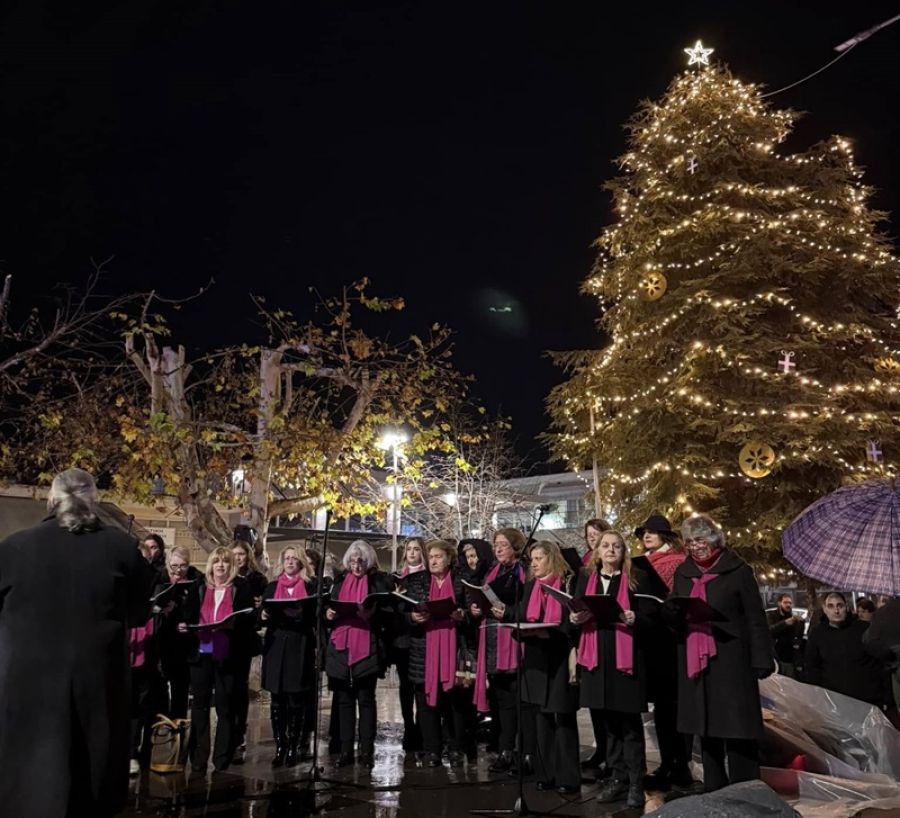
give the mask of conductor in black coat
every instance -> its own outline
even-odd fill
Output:
[[[53,818],[71,815],[110,816],[124,806],[128,791],[130,730],[130,675],[128,661],[128,627],[142,625],[149,615],[151,586],[156,574],[138,550],[136,539],[117,529],[103,527],[95,513],[99,497],[92,476],[79,469],[70,469],[54,478],[48,501],[51,514],[37,526],[14,534],[0,544],[0,770],[0,812],[18,818]]]
[[[729,784],[759,778],[758,741],[763,732],[758,680],[768,676],[775,670],[772,644],[757,584],[751,567],[725,546],[724,532],[706,515],[697,515],[684,521],[682,532],[688,558],[675,572],[673,596],[702,598],[723,617],[709,624],[688,622],[669,605],[664,607],[664,615],[675,628],[678,639],[679,688],[678,730],[683,733],[701,736],[705,791],[713,791]],[[728,773],[725,768],[726,753],[728,758]]]

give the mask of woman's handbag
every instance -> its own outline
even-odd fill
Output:
[[[190,725],[190,721],[186,719],[171,719],[159,713],[157,722],[152,726],[150,770],[157,773],[172,773],[183,772],[186,766],[188,751],[188,733]]]

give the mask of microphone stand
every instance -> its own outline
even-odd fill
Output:
[[[516,676],[517,697],[516,701],[517,723],[516,749],[517,755],[517,799],[511,809],[470,809],[470,815],[504,815],[529,816],[550,815],[549,811],[544,813],[531,810],[526,803],[524,792],[524,761],[522,727],[522,667],[524,656],[524,646],[521,636],[521,599],[524,583],[516,582],[515,633],[518,642]],[[538,514],[526,541],[526,546],[530,544],[544,515],[548,509],[542,506],[537,508]],[[558,818],[566,818],[554,810],[552,814]]]
[[[310,772],[310,784],[322,781],[321,775],[322,769],[319,765],[318,756],[321,709],[322,668],[321,664],[324,647],[324,612],[323,599],[325,568],[328,538],[332,516],[332,509],[327,509],[318,572],[316,613],[315,652],[315,677],[316,681],[315,692],[316,696],[315,717],[313,735],[313,743],[312,764]]]

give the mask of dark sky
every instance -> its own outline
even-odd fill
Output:
[[[477,377],[476,392],[487,405],[511,413],[524,451],[544,425],[543,398],[559,376],[542,351],[596,345],[596,305],[577,291],[593,260],[590,244],[612,215],[600,184],[614,172],[612,161],[624,148],[622,125],[643,97],[658,97],[686,63],[682,49],[701,37],[740,78],[778,88],[804,76],[834,57],[833,46],[900,11],[895,3],[846,3],[828,12],[823,2],[688,3],[658,9],[646,3],[563,2],[395,3],[297,0],[156,2],[8,0],[0,18],[0,198],[4,209],[0,259],[15,278],[19,300],[38,296],[56,281],[83,282],[91,258],[115,257],[105,284],[110,291],[157,287],[171,296],[185,295],[214,276],[213,292],[188,311],[177,329],[189,345],[221,344],[247,337],[248,290],[302,313],[312,284],[326,291],[366,274],[381,293],[405,295],[408,306],[397,330],[423,329],[440,320],[457,329],[457,365]],[[836,132],[850,136],[882,209],[897,210],[900,27],[897,23],[806,84],[775,97],[778,105],[808,111],[791,144],[798,147]],[[510,304],[511,314],[489,311]]]

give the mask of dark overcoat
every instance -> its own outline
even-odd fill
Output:
[[[281,612],[273,612],[266,622],[261,673],[261,683],[263,688],[274,694],[301,693],[313,690],[315,686],[315,607],[298,609],[296,618]],[[314,578],[304,583],[308,597],[316,597],[318,580]],[[270,582],[263,594],[263,599],[274,599],[278,582]],[[308,615],[303,616],[304,609]]]
[[[679,673],[678,730],[683,734],[725,738],[758,739],[763,735],[758,681],[760,673],[771,672],[774,665],[772,644],[757,584],[750,566],[728,548],[709,571],[718,577],[706,586],[707,602],[726,618],[711,625],[717,654],[710,659],[707,669],[694,679],[687,677],[686,650],[687,631],[682,622],[670,620],[676,629]],[[675,572],[673,595],[689,596],[693,586],[692,580],[702,575],[694,560],[688,559]]]
[[[331,686],[351,683],[355,680],[374,676],[383,677],[387,664],[387,645],[390,639],[390,631],[395,613],[393,604],[378,603],[372,618],[368,620],[370,633],[370,648],[368,656],[350,667],[346,650],[337,650],[329,635],[326,648],[325,669]],[[385,573],[372,569],[369,573],[368,593],[391,592],[394,587],[393,581]],[[346,573],[335,580],[331,590],[331,598],[338,601]],[[332,621],[327,624],[332,628],[340,622]]]
[[[614,624],[598,626],[598,664],[593,670],[580,667],[580,703],[582,707],[626,713],[640,713],[647,710],[647,675],[646,644],[658,618],[655,609],[658,605],[640,600],[634,594],[646,594],[650,589],[647,574],[633,567],[631,574],[636,587],[629,590],[629,608],[635,612],[635,623],[631,629],[634,650],[633,659],[633,673],[629,675],[616,669],[615,634]],[[585,596],[590,576],[595,569],[586,568],[581,571],[575,590],[574,597],[579,599]],[[616,598],[624,574],[618,574],[610,582],[607,594]],[[597,592],[602,594],[602,584],[598,582]]]
[[[575,713],[579,706],[579,690],[576,685],[570,684],[569,655],[575,644],[577,629],[570,623],[567,610],[563,608],[561,625],[549,629],[549,638],[535,636],[523,631],[522,640],[524,646],[522,664],[522,701],[538,706],[544,713]],[[519,609],[519,621],[524,623],[535,580],[531,579],[526,583]],[[575,581],[570,579],[562,589],[570,594]],[[508,621],[515,621],[515,612],[508,609],[504,618]]]
[[[54,516],[35,527],[12,535],[0,544],[0,770],[0,813],[23,818],[63,818],[68,815],[108,816],[122,808],[127,797],[130,750],[130,677],[128,657],[128,628],[143,625],[150,615],[150,596],[156,573],[138,551],[136,539],[117,529],[106,528],[75,534],[60,528]]]

